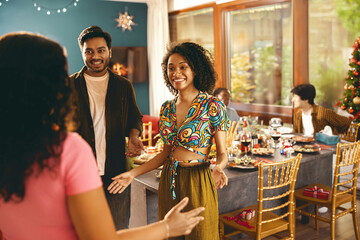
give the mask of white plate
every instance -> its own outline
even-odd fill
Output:
[[[257,169],[257,167],[256,167],[252,164],[250,163],[247,165],[246,166],[242,164],[236,164],[232,162],[231,161],[228,165],[232,168],[236,168],[248,170],[253,169]]]

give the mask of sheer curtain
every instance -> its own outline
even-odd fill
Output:
[[[163,80],[161,64],[164,55],[166,51],[166,47],[169,42],[169,32],[168,17],[167,0],[147,0],[146,2],[148,6],[148,21],[147,32],[148,30],[147,39],[148,56],[149,78],[149,97],[150,115],[155,116],[159,116],[159,112],[162,104],[165,100],[173,99],[173,95],[169,91],[165,85]]]

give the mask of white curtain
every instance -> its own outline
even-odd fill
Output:
[[[169,32],[168,17],[167,0],[147,0],[146,2],[148,6],[147,31],[148,64],[149,68],[149,96],[150,116],[159,116],[160,109],[163,102],[166,100],[172,99],[174,96],[170,93],[168,89],[165,85],[163,80],[161,64],[163,57],[166,52],[166,47],[169,42]]]

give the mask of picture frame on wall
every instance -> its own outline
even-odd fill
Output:
[[[110,60],[109,67],[113,72],[126,78],[133,83],[141,83],[148,82],[148,74],[147,51],[147,47],[130,47],[116,46],[112,48],[112,56]]]

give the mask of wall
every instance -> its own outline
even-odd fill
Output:
[[[147,46],[147,5],[143,3],[115,2],[95,0],[80,0],[76,7],[71,6],[66,13],[54,13],[47,15],[45,11],[37,11],[33,5],[33,1],[27,0],[9,0],[9,2],[1,1],[4,3],[0,8],[0,35],[10,32],[19,31],[29,31],[39,33],[57,41],[67,49],[70,74],[79,71],[83,65],[81,54],[77,42],[77,38],[80,32],[85,28],[92,25],[97,25],[111,34],[113,41],[113,46]],[[143,114],[149,114],[149,83],[134,83],[134,88],[137,96],[137,100],[139,107]],[[137,25],[133,27],[133,31],[128,31],[122,32],[121,28],[117,28],[117,22],[114,20],[119,16],[119,12],[124,13],[127,8],[129,15],[134,16],[134,21]],[[50,8],[56,8],[70,1],[58,0],[54,1],[36,0],[38,3]]]

